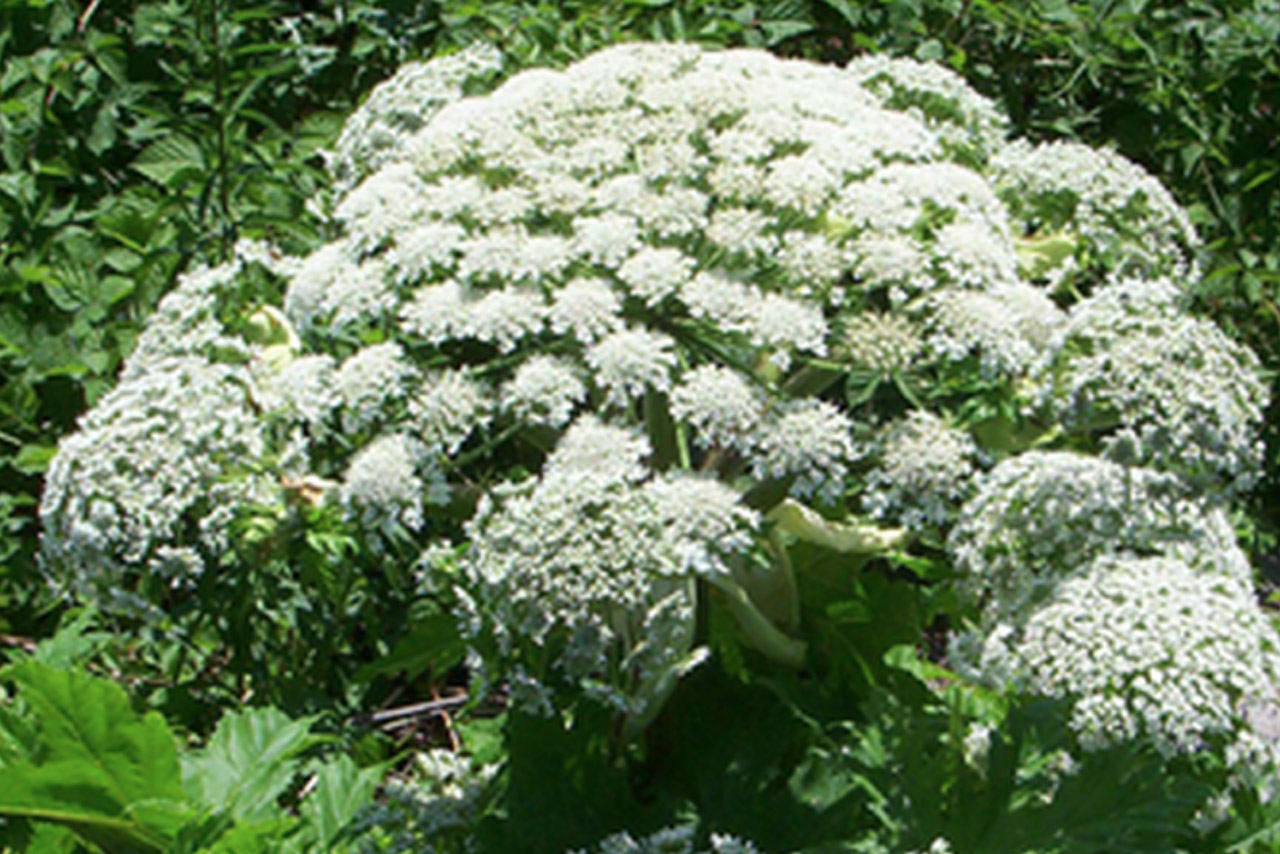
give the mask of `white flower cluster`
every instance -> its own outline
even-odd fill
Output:
[[[753,471],[759,478],[793,478],[791,492],[801,497],[814,498],[823,502],[833,502],[842,496],[849,463],[858,453],[851,434],[852,423],[848,415],[827,401],[805,399],[796,401],[785,401],[777,407],[777,416],[768,421],[760,439],[760,449],[753,461]]]
[[[644,715],[665,686],[696,661],[698,653],[692,649],[693,579],[729,575],[729,561],[750,549],[759,518],[740,504],[738,493],[718,481],[689,475],[649,476],[647,442],[624,429],[587,417],[574,422],[547,461],[537,482],[509,488],[497,501],[486,501],[468,527],[472,545],[464,564],[484,611],[497,621],[493,629],[507,649],[546,648],[553,669],[572,682],[592,682],[588,690],[629,715]],[[549,678],[549,674],[528,674],[533,681]]]
[[[1017,140],[1001,148],[992,159],[993,178],[1017,222],[1043,236],[1064,232],[1081,241],[1077,256],[1086,255],[1110,277],[1139,275],[1189,278],[1197,274],[1192,252],[1200,243],[1186,213],[1159,182],[1139,166],[1113,152],[1073,142],[1056,142],[1037,145]]]
[[[956,73],[942,66],[888,57],[882,54],[869,54],[852,60],[846,68],[887,107],[898,110],[910,110],[935,129],[946,143],[978,158],[988,156],[1004,144],[1009,122],[992,101],[978,94]]]
[[[972,358],[977,362],[980,375],[987,379],[1022,376],[1040,362],[1054,334],[1065,322],[1062,313],[1041,290],[1023,283],[1012,283],[994,287],[986,291],[946,290],[931,294],[925,301],[922,313],[925,330],[924,347],[927,354],[937,361],[957,362]]]
[[[1258,773],[1280,758],[1280,734],[1255,725],[1249,710],[1280,707],[1280,641],[1252,596],[1250,568],[1222,508],[1209,508],[1176,476],[1066,452],[1030,452],[1005,460],[987,477],[953,529],[948,544],[958,569],[967,574],[965,589],[980,607],[981,626],[952,638],[952,661],[958,668],[990,683],[1013,686],[1070,702],[1071,724],[1087,751],[1139,738],[1148,739],[1166,755],[1220,748],[1241,774]]]
[[[1249,489],[1261,469],[1263,450],[1259,435],[1268,396],[1255,354],[1229,339],[1215,324],[1181,312],[1174,286],[1166,281],[1128,280],[1105,288],[1075,306],[1051,348],[1051,356],[1039,373],[1053,418],[1069,430],[1100,436],[1103,450],[1114,459],[1177,472],[1199,486],[1222,487],[1239,492]]]
[[[939,529],[947,523],[970,492],[977,469],[978,448],[968,434],[949,425],[937,416],[923,410],[915,410],[903,419],[889,426],[875,444],[876,465],[867,477],[862,499],[863,507],[875,518],[903,526],[917,532]]]
[[[222,361],[247,361],[251,354],[250,348],[242,338],[228,333],[218,314],[218,309],[225,294],[244,270],[244,260],[237,254],[229,263],[213,268],[197,268],[181,277],[176,287],[162,299],[150,318],[122,372],[122,380],[141,375],[154,369],[156,364],[175,358],[192,358]]]
[[[593,850],[596,854],[759,854],[758,849],[751,843],[726,834],[712,834],[707,848],[697,848],[695,837],[695,827],[691,825],[682,825],[664,829],[638,839],[624,831],[613,835],[600,842]],[[570,854],[592,854],[581,850]]]
[[[448,842],[459,841],[464,846],[461,850],[475,850],[474,824],[483,807],[482,801],[500,767],[496,765],[480,765],[468,757],[444,749],[432,749],[416,755],[411,771],[405,779],[394,779],[384,786],[378,803],[363,810],[353,822],[350,831],[355,840],[357,854],[434,854],[439,850],[458,851]]]
[[[889,375],[908,369],[920,356],[924,348],[921,332],[911,320],[900,315],[868,311],[852,317],[845,326],[845,340],[837,351],[838,355],[848,359],[854,366],[884,375]]]
[[[440,476],[433,470],[425,479],[417,473],[424,465],[425,449],[420,442],[400,434],[382,435],[362,448],[352,459],[341,487],[340,498],[349,511],[366,530],[377,531],[387,536],[394,536],[399,528],[415,533],[424,526],[424,502],[447,503],[447,494],[439,490]],[[434,491],[428,486],[432,482],[438,487]]]
[[[147,612],[146,602],[130,596],[130,589],[150,576],[162,578],[166,586],[180,588],[190,584],[225,551],[229,526],[239,511],[251,504],[270,504],[279,500],[279,486],[269,477],[252,473],[261,465],[266,449],[263,427],[250,402],[252,384],[248,369],[185,357],[151,360],[145,373],[132,372],[81,420],[78,432],[65,439],[48,472],[41,509],[44,565],[56,583],[81,595],[132,611]],[[240,469],[243,476],[230,480],[225,473]]]
[[[1250,588],[1228,577],[1198,571],[1176,559],[1165,557],[1103,557],[1060,586],[1017,632],[1006,637],[1008,660],[1015,674],[1037,693],[1071,700],[1071,723],[1087,751],[1145,736],[1166,755],[1226,746],[1228,755],[1246,753],[1263,768],[1280,758],[1280,741],[1274,732],[1260,732],[1250,718],[1250,709],[1280,709],[1280,640],[1265,614],[1257,608]]]
[[[964,504],[949,537],[949,551],[956,566],[965,576],[964,587],[972,599],[982,604],[988,626],[1020,621],[1067,576],[1100,557],[1126,553],[1173,555],[1197,568],[1244,583],[1251,577],[1248,561],[1235,545],[1233,530],[1222,509],[1210,509],[1191,499],[1184,484],[1173,476],[1141,468],[1131,468],[1098,457],[1063,451],[1031,451],[1006,459],[981,479],[973,497]]]
[[[406,138],[421,128],[435,112],[463,97],[463,85],[470,79],[498,71],[502,63],[501,53],[489,46],[477,45],[454,55],[426,62],[407,63],[391,78],[376,86],[364,103],[346,122],[329,160],[329,168],[338,183],[338,189],[353,186],[361,179],[385,163],[395,159]]]

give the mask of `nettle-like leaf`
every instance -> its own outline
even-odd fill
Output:
[[[311,732],[312,719],[294,720],[272,707],[230,713],[223,718],[204,749],[182,758],[182,774],[185,791],[193,801],[211,810],[222,811],[234,819],[251,822],[268,818],[277,808],[275,803],[299,772],[302,753],[326,739]]]
[[[136,714],[121,686],[73,671],[62,671],[32,662],[7,668],[3,675],[16,685],[36,724],[34,741],[23,755],[3,766],[4,786],[0,788],[0,816],[49,822],[71,828],[79,836],[112,853],[162,851],[187,816],[174,737],[159,713]]]
[[[300,813],[306,824],[305,832],[294,843],[293,851],[307,850],[310,845],[314,850],[327,852],[333,850],[344,831],[371,800],[380,782],[384,769],[380,767],[359,768],[349,756],[341,756],[336,759],[316,766],[314,770],[314,788],[300,807]]]
[[[293,720],[274,708],[251,709],[226,715],[203,748],[181,756],[172,731],[158,712],[137,713],[120,685],[73,670],[60,670],[37,660],[6,668],[2,675],[18,687],[17,700],[0,708],[0,844],[21,852],[66,851],[74,840],[110,854],[234,854],[326,852],[337,850],[341,833],[370,801],[385,768],[359,768],[349,757],[320,761],[307,757],[308,750],[331,740],[312,731],[313,719]],[[285,796],[295,782],[306,792],[295,805],[285,804]]]

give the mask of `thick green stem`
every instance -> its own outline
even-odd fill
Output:
[[[799,670],[805,662],[807,646],[804,642],[791,637],[780,630],[761,613],[743,588],[729,577],[717,577],[710,582],[724,594],[729,609],[748,638],[757,649],[771,660]]]
[[[810,397],[820,394],[848,373],[848,367],[833,363],[814,360],[809,362],[785,381],[782,388],[787,395],[794,397]]]
[[[218,155],[217,176],[220,211],[222,219],[220,231],[222,260],[229,256],[234,237],[229,198],[229,174],[226,107],[223,81],[224,75],[220,29],[220,9],[218,0],[210,3],[213,62],[215,127]]]
[[[734,565],[732,574],[734,579],[746,592],[762,615],[785,632],[798,631],[800,624],[800,600],[793,569],[785,545],[775,531],[771,531],[765,548],[771,560],[767,567],[751,567],[743,565]]]

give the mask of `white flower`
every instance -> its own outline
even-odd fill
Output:
[[[1057,584],[1097,558],[1122,553],[1175,555],[1181,560],[1207,572],[1243,580],[1249,577],[1248,562],[1234,544],[1229,522],[1220,511],[1209,510],[1187,497],[1187,487],[1175,477],[1076,453],[1030,451],[1004,460],[979,483],[975,496],[964,505],[947,546],[957,569],[966,575],[963,587],[973,599],[982,601],[989,622],[1015,622],[1033,604],[1042,600]]]
[[[465,370],[452,370],[431,375],[426,378],[419,392],[409,402],[410,420],[406,426],[423,440],[427,452],[451,457],[475,431],[487,425],[492,414],[493,404],[487,389],[469,376]]]
[[[575,279],[556,293],[554,301],[548,312],[548,320],[552,330],[561,335],[572,335],[585,344],[592,344],[602,337],[621,329],[621,299],[605,281],[598,279]]]
[[[618,268],[617,277],[627,285],[632,294],[652,306],[677,293],[690,278],[694,268],[694,261],[678,250],[670,248],[645,248],[636,253]]]
[[[729,252],[745,255],[766,254],[774,250],[778,243],[777,237],[767,232],[772,220],[761,211],[738,207],[729,207],[715,210],[705,233],[706,238]]]
[[[791,208],[808,216],[815,216],[824,210],[840,183],[840,176],[816,159],[802,155],[793,155],[773,161],[765,176],[764,189],[765,197],[773,204],[779,207]]]
[[[465,288],[453,279],[441,283],[419,288],[400,312],[401,328],[408,334],[419,336],[435,346],[452,339],[465,337],[470,327],[469,306],[469,294]]]
[[[987,223],[970,221],[946,224],[937,231],[933,250],[938,267],[949,281],[960,288],[991,289],[1003,285],[1007,286],[1018,282],[1018,258],[1007,233],[991,228]]]
[[[572,257],[568,241],[558,236],[531,236],[523,227],[505,226],[497,229],[478,233],[462,242],[461,249],[463,254],[458,266],[458,275],[461,280],[483,283],[537,281],[544,277],[557,277],[568,265]]]
[[[1260,380],[1258,359],[1251,351],[1228,338],[1215,324],[1182,313],[1171,299],[1173,285],[1135,280],[1112,285],[1072,308],[1068,322],[1053,343],[1053,358],[1045,363],[1042,381],[1051,413],[1071,431],[1098,434],[1107,453],[1115,458],[1179,472],[1200,485],[1221,486],[1238,492],[1248,489],[1260,473],[1263,450],[1259,435],[1268,399],[1267,386]]]
[[[577,405],[586,399],[587,389],[577,372],[568,362],[548,356],[535,356],[520,366],[510,380],[503,385],[501,395],[504,407],[521,420],[558,428],[565,426],[570,420]]]
[[[139,376],[175,358],[213,359],[219,357],[228,359],[247,360],[252,356],[252,350],[242,338],[227,334],[219,318],[219,307],[228,300],[243,265],[239,258],[212,268],[199,267],[180,276],[176,287],[163,298],[149,319],[122,371],[122,379]]]
[[[1000,146],[1007,131],[1008,122],[992,101],[971,89],[960,75],[938,64],[920,62],[907,58],[892,58],[879,54],[870,54],[854,58],[844,70],[879,99],[888,109],[922,111],[930,124],[948,144],[976,149],[980,156],[992,152]]]
[[[550,667],[572,681],[592,680],[591,694],[630,714],[645,714],[661,693],[659,686],[691,665],[693,576],[728,573],[724,560],[750,546],[748,532],[759,520],[737,502],[737,494],[724,484],[680,476],[645,481],[647,444],[629,432],[586,417],[571,426],[535,483],[484,507],[468,527],[473,542],[465,564],[478,589],[481,606],[494,616],[509,644],[549,645],[552,634],[570,641]],[[538,680],[553,676],[549,672],[531,675]]]
[[[851,433],[852,424],[848,417],[829,402],[810,399],[783,402],[776,407],[772,418],[761,429],[758,441],[761,449],[753,461],[754,474],[760,478],[779,478],[794,477],[791,493],[799,497],[815,497],[823,501],[836,501],[843,492],[848,463],[856,454]]]
[[[606,393],[608,402],[622,407],[649,389],[665,391],[671,387],[672,381],[671,375],[676,363],[672,339],[668,336],[642,329],[628,329],[612,333],[587,349],[584,359],[594,372],[594,380]]]
[[[285,298],[285,311],[290,321],[303,331],[317,324],[328,323],[336,327],[379,318],[389,312],[394,304],[394,295],[388,282],[385,264],[379,258],[357,263],[352,245],[341,241],[325,245],[304,259],[290,283]]]
[[[419,530],[424,524],[423,510],[427,489],[417,472],[422,449],[417,441],[397,433],[379,437],[360,449],[352,459],[346,471],[340,493],[340,499],[350,514],[369,529],[391,536],[399,525],[411,532]]]
[[[251,407],[252,381],[247,369],[185,357],[156,360],[143,372],[125,379],[81,419],[79,430],[62,441],[47,474],[40,512],[44,530],[41,545],[46,568],[60,585],[110,610],[151,607],[130,593],[155,558],[169,568],[173,586],[194,583],[193,574],[215,569],[227,548],[227,531],[237,509],[248,503],[269,504],[279,500],[279,488],[269,475],[256,475],[267,449],[263,428]],[[185,577],[173,573],[182,566]]]
[[[976,472],[977,446],[969,435],[950,426],[933,414],[915,409],[903,419],[889,427],[877,443],[877,465],[867,477],[867,488],[862,497],[862,504],[874,518],[890,520],[916,531],[945,525],[970,491]]]
[[[991,234],[1007,236],[1010,232],[1006,210],[982,175],[960,165],[948,163],[907,164],[893,163],[879,170],[865,180],[846,184],[832,203],[831,211],[858,229],[869,229],[876,232],[906,232],[940,213],[947,213],[950,223],[985,227]]]
[[[753,318],[759,316],[759,304],[761,297],[758,290],[718,272],[699,272],[682,292],[682,300],[687,305],[692,316],[705,321],[725,331],[743,330],[748,328]]]
[[[1148,739],[1166,755],[1199,751],[1210,745],[1230,744],[1252,735],[1253,723],[1243,711],[1248,703],[1275,703],[1280,682],[1280,640],[1247,587],[1232,579],[1197,572],[1176,560],[1162,557],[1098,559],[1078,576],[1063,583],[1017,633],[1006,638],[1013,655],[1016,680],[1034,692],[1067,699],[1072,705],[1071,723],[1087,751],[1139,738]],[[1275,741],[1265,758],[1268,767],[1275,767]]]
[[[895,305],[905,302],[907,295],[925,291],[934,284],[929,269],[929,257],[914,241],[907,238],[871,231],[860,237],[853,246],[853,273],[868,290],[887,289]]]
[[[466,233],[462,227],[451,223],[430,222],[412,227],[396,237],[396,245],[387,252],[388,264],[393,278],[401,286],[415,284],[421,281],[434,279],[438,275],[452,270],[456,263],[456,258]]]
[[[827,327],[820,310],[815,306],[775,294],[766,294],[758,301],[739,307],[750,312],[746,325],[753,344],[772,354],[771,358],[781,369],[786,370],[790,363],[790,351],[803,351],[820,356],[825,354]]]
[[[519,223],[533,212],[532,195],[528,190],[518,186],[510,186],[489,191],[480,196],[469,208],[469,217],[480,225],[487,227]]]
[[[350,433],[358,432],[387,416],[387,405],[403,398],[416,373],[399,344],[388,342],[367,347],[359,351],[342,363],[335,376],[335,386],[342,405],[341,419],[344,430]]]
[[[790,230],[782,236],[782,247],[777,256],[777,260],[786,274],[793,292],[808,299],[821,299],[825,297],[833,284],[842,276],[847,267],[846,254],[821,234],[810,234]]]
[[[1092,260],[1112,276],[1169,276],[1191,280],[1196,274],[1192,252],[1200,244],[1186,212],[1176,202],[1166,188],[1136,164],[1111,151],[1095,149],[1073,142],[1054,142],[1034,146],[1020,139],[1002,148],[993,159],[993,179],[1016,218],[1044,234],[1066,233],[1084,241]]]
[[[978,624],[954,646],[986,678],[1030,679],[1022,644],[1036,615],[1103,559],[1178,561],[1208,579],[1248,579],[1224,505],[1259,469],[1265,390],[1251,355],[1184,311],[1174,284],[1127,281],[1120,274],[1191,274],[1189,226],[1156,185],[1115,158],[1003,145],[1000,117],[952,73],[915,63],[868,57],[843,70],[751,51],[704,51],[695,45],[641,44],[608,49],[566,69],[521,72],[486,96],[462,97],[495,58],[477,53],[408,69],[373,95],[343,131],[333,163],[336,186],[312,205],[334,211],[335,238],[296,264],[247,245],[226,266],[186,274],[149,322],[121,378],[54,460],[42,510],[49,575],[102,601],[142,604],[155,590],[243,560],[231,542],[246,514],[288,515],[321,473],[346,472],[332,508],[375,551],[403,531],[429,539],[428,505],[449,498],[444,475],[488,492],[457,546],[457,565],[437,575],[456,590],[475,665],[509,684],[514,704],[550,712],[591,697],[642,723],[681,676],[707,655],[694,647],[695,579],[729,588],[766,557],[756,549],[757,521],[737,498],[785,488],[838,517],[858,508],[933,539],[954,524],[946,544]],[[1116,732],[1173,732],[1124,698],[1082,691],[1074,705]],[[1009,456],[983,477],[976,441],[921,411],[902,416],[901,403],[929,378],[921,397],[956,413]],[[1018,451],[1024,432],[996,437],[987,413],[1015,408],[1050,441],[1109,457]],[[1267,755],[1266,727],[1233,725],[1228,759]],[[274,291],[241,274],[287,276],[284,312],[244,301]],[[854,444],[854,419],[877,424],[889,406],[898,420],[872,445]],[[1053,296],[1092,294],[1067,316],[1025,275],[1063,285]],[[1240,696],[1236,717],[1265,719],[1273,698]],[[538,444],[562,429],[565,436],[541,465]],[[663,445],[651,461],[639,422]],[[701,466],[706,478],[677,473],[679,466]],[[840,362],[861,375],[840,383]]]
[[[458,54],[421,63],[407,63],[394,76],[376,87],[361,107],[345,123],[329,162],[339,188],[354,186],[361,178],[400,156],[409,136],[423,126],[441,107],[462,97],[462,86],[468,79],[500,69],[501,53],[486,45],[475,45]]]
[[[372,252],[385,245],[392,236],[412,225],[428,211],[423,203],[425,187],[410,164],[398,162],[387,165],[371,175],[341,200],[334,210],[334,218],[344,226],[348,241],[358,255]]]
[[[292,359],[279,370],[264,370],[256,373],[258,391],[255,399],[264,411],[278,413],[314,426],[323,423],[342,401],[336,389],[336,364],[329,355],[307,355]]]
[[[1042,355],[1048,348],[1043,327],[1061,315],[1047,298],[1029,285],[1017,284],[991,293],[948,289],[934,292],[920,306],[925,328],[924,349],[934,359],[955,362],[975,357],[982,377],[989,378],[1024,375],[1040,362]],[[1030,291],[1026,298],[1018,300],[1019,291]]]
[[[617,267],[633,252],[641,246],[639,228],[636,217],[617,213],[606,213],[593,217],[583,217],[576,220],[571,246],[575,253],[584,256],[596,264],[612,267]]]
[[[671,409],[673,416],[690,424],[696,430],[695,441],[704,446],[718,446],[744,451],[749,449],[753,434],[764,416],[765,406],[764,395],[731,369],[713,365],[702,365],[686,373],[671,393]]]
[[[494,344],[500,353],[509,353],[516,349],[522,339],[539,333],[543,330],[547,309],[542,294],[532,289],[520,289],[509,287],[487,292],[482,296],[467,303],[469,311],[462,315],[457,331],[461,333],[461,337],[471,337],[481,341]]]
[[[848,320],[845,326],[844,341],[838,350],[855,365],[883,374],[892,374],[909,368],[921,354],[924,344],[920,337],[920,332],[910,320],[899,315],[885,313],[863,312]]]

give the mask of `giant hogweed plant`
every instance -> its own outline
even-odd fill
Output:
[[[121,621],[168,632],[182,643],[225,642],[237,694],[279,699],[298,686],[344,685],[359,662],[434,637],[421,655],[447,668],[465,655],[474,694],[497,693],[509,704],[503,771],[478,776],[501,805],[442,826],[438,799],[390,811],[368,845],[464,851],[484,838],[538,851],[583,844],[616,829],[605,850],[693,850],[685,829],[628,837],[618,803],[634,803],[647,829],[698,809],[708,830],[750,830],[760,846],[789,849],[858,838],[862,850],[1101,850],[1195,840],[1265,811],[1276,754],[1280,646],[1252,594],[1250,565],[1235,543],[1230,513],[1256,477],[1265,391],[1252,354],[1185,309],[1196,234],[1157,181],[1116,155],[1076,145],[1008,142],[1001,114],[948,71],[911,61],[864,58],[840,68],[685,45],[638,44],[604,50],[562,71],[526,70],[483,95],[465,95],[498,61],[482,48],[400,70],[350,119],[330,159],[333,240],[303,259],[244,243],[229,264],[188,273],[151,319],[121,377],[57,451],[42,504],[44,566],[52,584]],[[716,781],[674,747],[716,754],[718,738],[682,730],[711,710],[745,720],[722,730],[759,741],[748,719],[775,720],[767,773],[743,783],[729,760]],[[539,843],[512,841],[557,793],[589,803]],[[745,806],[780,790],[801,800],[770,825]],[[595,777],[586,756],[631,775]],[[713,851],[747,844],[715,835]],[[1101,785],[1117,800],[1099,811]]]

